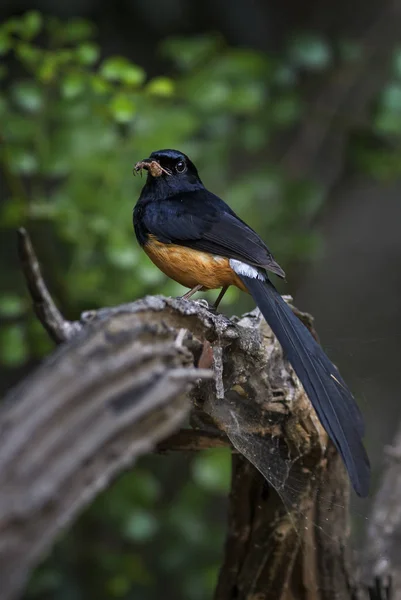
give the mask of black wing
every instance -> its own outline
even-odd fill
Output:
[[[143,222],[148,232],[156,236],[159,241],[166,243],[175,243],[212,254],[240,260],[248,264],[266,269],[284,278],[285,274],[259,236],[234,213],[228,205],[219,198],[206,190],[199,190],[190,192],[178,194],[161,202],[148,204],[143,211]]]

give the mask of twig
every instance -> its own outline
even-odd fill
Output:
[[[156,451],[160,453],[165,453],[171,451],[197,451],[214,448],[225,447],[232,447],[228,439],[223,434],[191,429],[183,429],[164,440],[156,446]]]
[[[18,252],[22,268],[29,291],[32,299],[34,311],[37,317],[52,339],[57,343],[65,342],[78,332],[81,328],[79,324],[65,320],[55,304],[51,296],[43,279],[37,257],[34,250],[28,232],[23,228],[18,229]]]

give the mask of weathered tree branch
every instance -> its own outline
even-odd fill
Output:
[[[210,312],[204,303],[150,296],[131,304],[84,313],[79,322],[66,323],[56,309],[42,279],[29,239],[22,232],[20,241],[25,250],[25,272],[38,316],[55,341],[68,340],[30,377],[7,395],[0,412],[0,587],[3,600],[16,600],[31,570],[58,534],[116,475],[133,464],[136,457],[148,451],[195,450],[231,443],[235,447],[229,526],[225,556],[215,600],[250,599],[300,600],[350,598],[352,585],[346,552],[348,532],[348,482],[341,462],[322,429],[299,382],[286,362],[270,329],[256,311],[234,321]],[[191,406],[202,430],[173,432],[185,421]],[[306,315],[299,314],[310,325]]]

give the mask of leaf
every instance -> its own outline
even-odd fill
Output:
[[[37,158],[33,153],[28,150],[21,148],[16,147],[9,149],[8,153],[10,170],[15,173],[19,173],[23,174],[28,175],[35,173],[38,169],[38,162]]]
[[[23,326],[19,324],[9,325],[2,328],[0,332],[0,362],[10,367],[15,367],[24,363],[27,357],[28,351]]]
[[[156,517],[149,511],[139,507],[132,511],[130,516],[124,527],[124,535],[128,538],[140,542],[146,541],[152,538],[156,533],[158,529],[158,523]]]
[[[222,43],[222,37],[214,35],[205,35],[190,38],[178,37],[171,38],[165,41],[162,46],[162,50],[163,54],[174,61],[178,66],[184,70],[190,70],[195,68],[205,62],[209,57],[213,56],[218,48]]]
[[[112,81],[119,81],[132,86],[138,86],[142,84],[145,78],[145,73],[143,69],[133,64],[126,58],[117,56],[105,60],[100,67],[100,74],[106,79]]]
[[[109,249],[107,255],[109,259],[110,263],[122,269],[130,270],[137,264],[138,260],[138,256],[136,251],[134,247],[126,247],[128,246],[121,247],[121,243],[119,247],[113,247]]]
[[[58,63],[56,55],[51,53],[47,53],[38,68],[37,75],[40,80],[45,83],[50,83],[55,77],[57,70]]]
[[[20,32],[21,36],[25,39],[30,40],[37,36],[41,30],[43,25],[43,20],[42,15],[37,11],[33,10],[24,14],[21,20]]]
[[[22,62],[27,64],[31,67],[36,66],[44,55],[44,51],[43,51],[38,48],[34,47],[29,44],[25,42],[18,42],[15,47],[15,50],[18,58],[20,58]]]
[[[231,468],[230,453],[227,449],[217,449],[204,452],[196,457],[192,465],[192,471],[195,482],[202,487],[210,491],[225,493],[230,489]]]
[[[246,86],[236,86],[232,91],[230,97],[229,105],[235,112],[242,113],[252,113],[262,108],[265,104],[266,100],[264,87],[262,81],[257,84],[250,84]]]
[[[26,303],[24,299],[14,294],[3,294],[0,300],[0,316],[4,318],[16,317],[21,315],[25,312],[26,308]]]
[[[151,94],[157,96],[165,97],[169,97],[173,95],[175,90],[175,86],[174,82],[170,78],[164,77],[156,77],[151,80],[146,87],[146,90]]]
[[[226,107],[231,95],[232,90],[230,85],[225,81],[210,81],[208,84],[200,85],[198,80],[194,78],[186,89],[187,99],[190,103],[195,105],[210,113],[212,112]]]
[[[94,34],[96,28],[92,23],[86,20],[77,18],[70,21],[63,25],[62,32],[63,37],[66,41],[73,42],[81,41],[90,37]]]
[[[385,109],[396,112],[401,112],[401,83],[393,82],[385,88],[382,97],[382,102]]]
[[[85,87],[85,78],[83,74],[78,72],[71,72],[66,75],[63,79],[61,83],[61,90],[64,97],[69,99],[73,99],[77,97],[84,91]]]
[[[43,105],[43,93],[38,84],[31,80],[23,80],[14,85],[12,89],[12,95],[17,105],[28,112],[35,113],[39,112]]]
[[[10,38],[6,32],[0,29],[0,56],[4,55],[8,52],[11,47],[11,42]]]
[[[383,135],[401,135],[401,113],[396,111],[382,111],[375,119],[374,123],[376,132]]]
[[[111,112],[116,121],[120,123],[127,123],[131,121],[135,114],[136,110],[135,104],[131,98],[126,94],[120,93],[115,96],[111,102],[110,107]]]
[[[289,51],[290,59],[298,66],[310,70],[318,71],[328,67],[332,61],[332,52],[327,42],[322,38],[316,35],[310,34],[303,34],[295,37],[289,44]]]
[[[275,127],[289,126],[295,123],[302,116],[302,106],[299,97],[293,94],[288,94],[283,96],[271,105],[269,115]]]
[[[108,81],[103,78],[99,75],[93,74],[90,79],[90,83],[91,87],[96,94],[100,95],[104,95],[109,93],[113,88],[112,84]]]
[[[98,59],[100,55],[100,49],[98,45],[94,43],[88,42],[82,44],[77,47],[76,52],[77,57],[79,62],[84,65],[91,65],[95,63]]]
[[[126,597],[130,590],[132,584],[130,578],[122,574],[116,574],[108,580],[107,584],[107,588],[110,598],[115,598]]]
[[[26,215],[26,209],[25,204],[23,199],[14,196],[8,201],[2,203],[0,214],[1,222],[3,227],[13,228],[17,228],[23,222]]]

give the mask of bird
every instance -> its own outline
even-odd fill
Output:
[[[354,397],[337,369],[307,328],[295,314],[272,283],[270,273],[285,279],[285,274],[260,236],[250,227],[219,197],[208,190],[203,184],[196,167],[189,157],[177,150],[163,149],[151,153],[150,157],[136,163],[133,173],[147,171],[147,178],[133,211],[133,223],[137,241],[154,264],[169,277],[190,290],[181,297],[189,299],[198,291],[222,288],[213,307],[217,308],[229,286],[234,286],[251,295],[280,344],[286,357],[299,379],[323,427],[341,455],[354,489],[359,496],[365,497],[369,494],[370,476],[370,463],[363,443],[364,429],[363,418]]]

